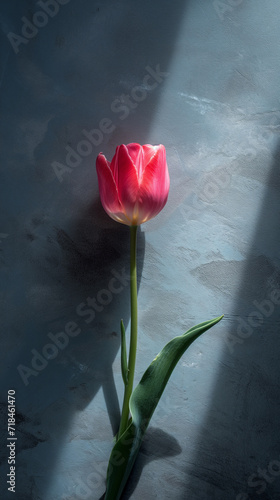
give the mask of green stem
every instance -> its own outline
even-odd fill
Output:
[[[128,366],[128,380],[125,388],[123,404],[122,413],[118,437],[126,430],[129,416],[129,401],[132,394],[136,359],[137,339],[137,276],[136,253],[137,230],[138,226],[131,226],[130,229],[130,294],[131,316],[131,325],[130,344]]]

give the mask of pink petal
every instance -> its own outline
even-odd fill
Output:
[[[128,153],[135,167],[137,173],[139,184],[140,184],[142,178],[143,172],[146,162],[145,163],[144,151],[142,146],[136,143],[131,143],[126,146],[127,148]]]
[[[167,201],[169,191],[170,181],[166,159],[165,149],[163,145],[158,145],[156,154],[151,159],[145,169],[139,192],[138,201],[138,215],[141,220],[141,223],[146,221],[157,215],[165,205]]]
[[[121,145],[116,148],[116,153],[111,163],[111,169],[118,190],[119,200],[124,208],[124,212],[130,220],[132,218],[134,206],[136,202],[139,189],[138,173],[135,165],[129,153],[127,146]],[[138,148],[133,148],[129,150],[134,151]]]
[[[110,164],[107,160],[104,155],[100,153],[96,160],[96,167],[98,178],[99,189],[101,202],[105,211],[113,218],[117,220],[114,215],[115,214],[119,216],[123,212],[123,208],[119,198],[118,193],[117,187],[110,168]]]
[[[131,143],[126,146],[129,155],[131,159],[134,164],[138,175],[139,185],[141,184],[142,179],[145,168],[157,151],[158,147],[147,144],[142,146],[136,143]]]
[[[157,152],[160,146],[154,146],[147,144],[145,145],[143,145],[144,161],[145,168],[148,165],[152,158]]]

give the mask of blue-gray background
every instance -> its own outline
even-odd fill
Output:
[[[158,406],[123,498],[128,500],[153,499],[227,500],[280,499],[279,295],[280,283],[279,239],[280,82],[279,29],[280,3],[276,0],[246,0],[108,1],[72,0],[41,2],[12,0],[1,3],[1,203],[0,226],[1,303],[1,498],[23,500],[98,500],[104,492],[106,467],[119,417],[119,402],[122,396],[119,321],[121,316],[129,329],[128,228],[111,221],[100,206],[94,158],[102,150],[110,160],[118,144],[134,142],[166,145],[171,181],[170,198],[161,215],[140,228],[138,253],[139,275],[139,343],[136,380],[167,341],[197,323],[225,313],[223,321],[197,341],[181,359]],[[16,495],[7,491],[7,389],[16,390]],[[51,333],[62,342],[56,348]],[[92,143],[84,142],[92,130]]]

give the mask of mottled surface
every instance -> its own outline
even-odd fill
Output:
[[[279,27],[280,5],[277,0],[173,1],[156,2],[75,0],[33,2],[15,0],[1,4],[1,135],[2,139],[0,231],[1,321],[1,500],[98,500],[104,494],[106,467],[119,419],[122,384],[120,369],[120,317],[129,328],[128,228],[111,221],[100,207],[94,158],[101,150],[110,158],[119,143],[137,142],[166,145],[171,181],[169,203],[157,218],[142,226],[139,236],[139,345],[136,380],[167,341],[197,323],[224,313],[224,320],[194,343],[178,364],[155,413],[123,499],[222,500],[280,500],[280,407],[279,386],[280,266],[279,243],[280,184]],[[16,494],[7,491],[7,389],[16,390]]]

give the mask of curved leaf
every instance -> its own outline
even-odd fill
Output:
[[[141,380],[133,392],[129,404],[131,416],[127,429],[118,439],[112,451],[109,462],[107,473],[107,487],[104,500],[119,500],[135,461],[140,448],[143,437],[152,416],[172,372],[182,355],[195,339],[203,333],[221,320],[223,315],[212,320],[204,322],[190,329],[186,333],[171,340],[154,359],[144,374]]]

